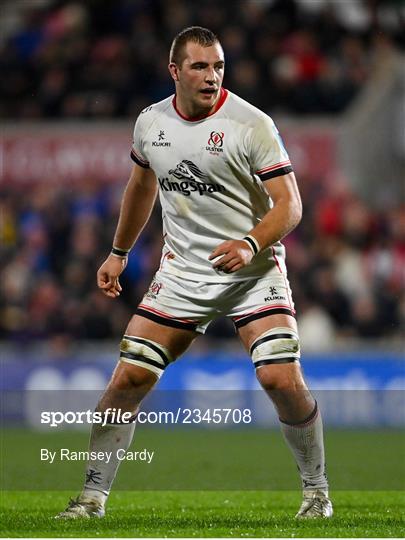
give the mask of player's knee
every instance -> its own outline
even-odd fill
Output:
[[[299,384],[295,373],[290,369],[285,369],[285,365],[264,365],[256,370],[256,376],[260,384],[264,390],[269,391],[289,392],[296,390]]]
[[[295,379],[295,372],[299,372],[299,368],[300,348],[298,335],[294,330],[288,327],[278,327],[270,330],[261,335],[252,343],[250,351],[253,363],[256,369],[256,375],[262,387],[269,390],[274,389],[290,388]],[[285,370],[285,365],[291,365],[295,366]]]
[[[120,360],[125,372],[135,381],[141,383],[142,381],[146,382],[151,379],[155,381],[157,377],[160,378],[167,366],[172,360],[170,353],[167,348],[152,340],[133,336],[124,335],[120,345]]]
[[[151,371],[138,366],[136,366],[126,362],[120,362],[109,385],[109,387],[119,391],[133,390],[137,388],[140,389],[144,388],[147,389],[152,387],[158,379],[157,375]]]

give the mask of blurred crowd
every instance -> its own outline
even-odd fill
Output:
[[[3,190],[2,268],[0,318],[0,337],[22,344],[46,338],[51,340],[56,348],[81,339],[107,340],[120,338],[133,311],[145,292],[158,265],[161,247],[161,219],[158,207],[131,255],[128,266],[121,279],[124,291],[121,297],[113,301],[105,297],[97,290],[95,277],[97,268],[110,251],[113,234],[118,216],[122,187],[87,180],[76,186],[67,186],[49,190],[48,186],[34,188],[29,198],[15,190]],[[339,338],[400,339],[401,323],[405,322],[404,272],[405,264],[405,214],[399,210],[373,212],[341,185],[326,193],[323,183],[301,178],[300,184],[305,210],[303,222],[286,240],[289,275],[294,294],[302,340],[306,344],[319,350],[337,345]],[[212,325],[209,334],[215,337],[225,337],[234,333],[232,324],[224,319]]]
[[[193,24],[207,26],[218,33],[226,53],[226,69],[225,86],[266,111],[302,113],[337,113],[345,109],[367,78],[375,55],[381,47],[403,47],[405,32],[403,7],[400,0],[352,0],[336,1],[316,0],[208,0],[201,2],[186,0],[41,0],[3,0],[0,27],[0,69],[5,76],[0,79],[0,116],[8,118],[96,118],[133,116],[152,101],[157,101],[172,93],[172,86],[167,76],[168,50],[171,40],[180,29]]]

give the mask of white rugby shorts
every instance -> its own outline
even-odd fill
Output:
[[[237,329],[254,320],[274,314],[284,314],[295,316],[295,312],[288,280],[284,273],[276,273],[263,278],[227,283],[210,283],[188,280],[158,270],[155,275],[148,290],[136,310],[136,314],[154,321],[162,325],[195,331],[203,334],[212,320],[220,316],[227,316],[232,319]]]

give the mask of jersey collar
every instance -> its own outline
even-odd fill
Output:
[[[211,116],[217,112],[221,108],[225,101],[228,95],[228,90],[222,87],[221,87],[220,91],[220,95],[215,107],[209,114],[196,117],[188,117],[182,114],[178,109],[176,105],[176,95],[173,96],[172,103],[174,108],[177,114],[184,120],[191,122],[195,122]]]

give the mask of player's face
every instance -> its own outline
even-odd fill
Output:
[[[185,58],[180,68],[174,64],[170,64],[169,69],[176,83],[176,91],[178,99],[186,109],[191,116],[197,115],[202,112],[207,113],[214,107],[219,97],[224,74],[224,54],[221,45],[218,43],[208,47],[204,47],[194,42],[188,42],[185,47]]]

